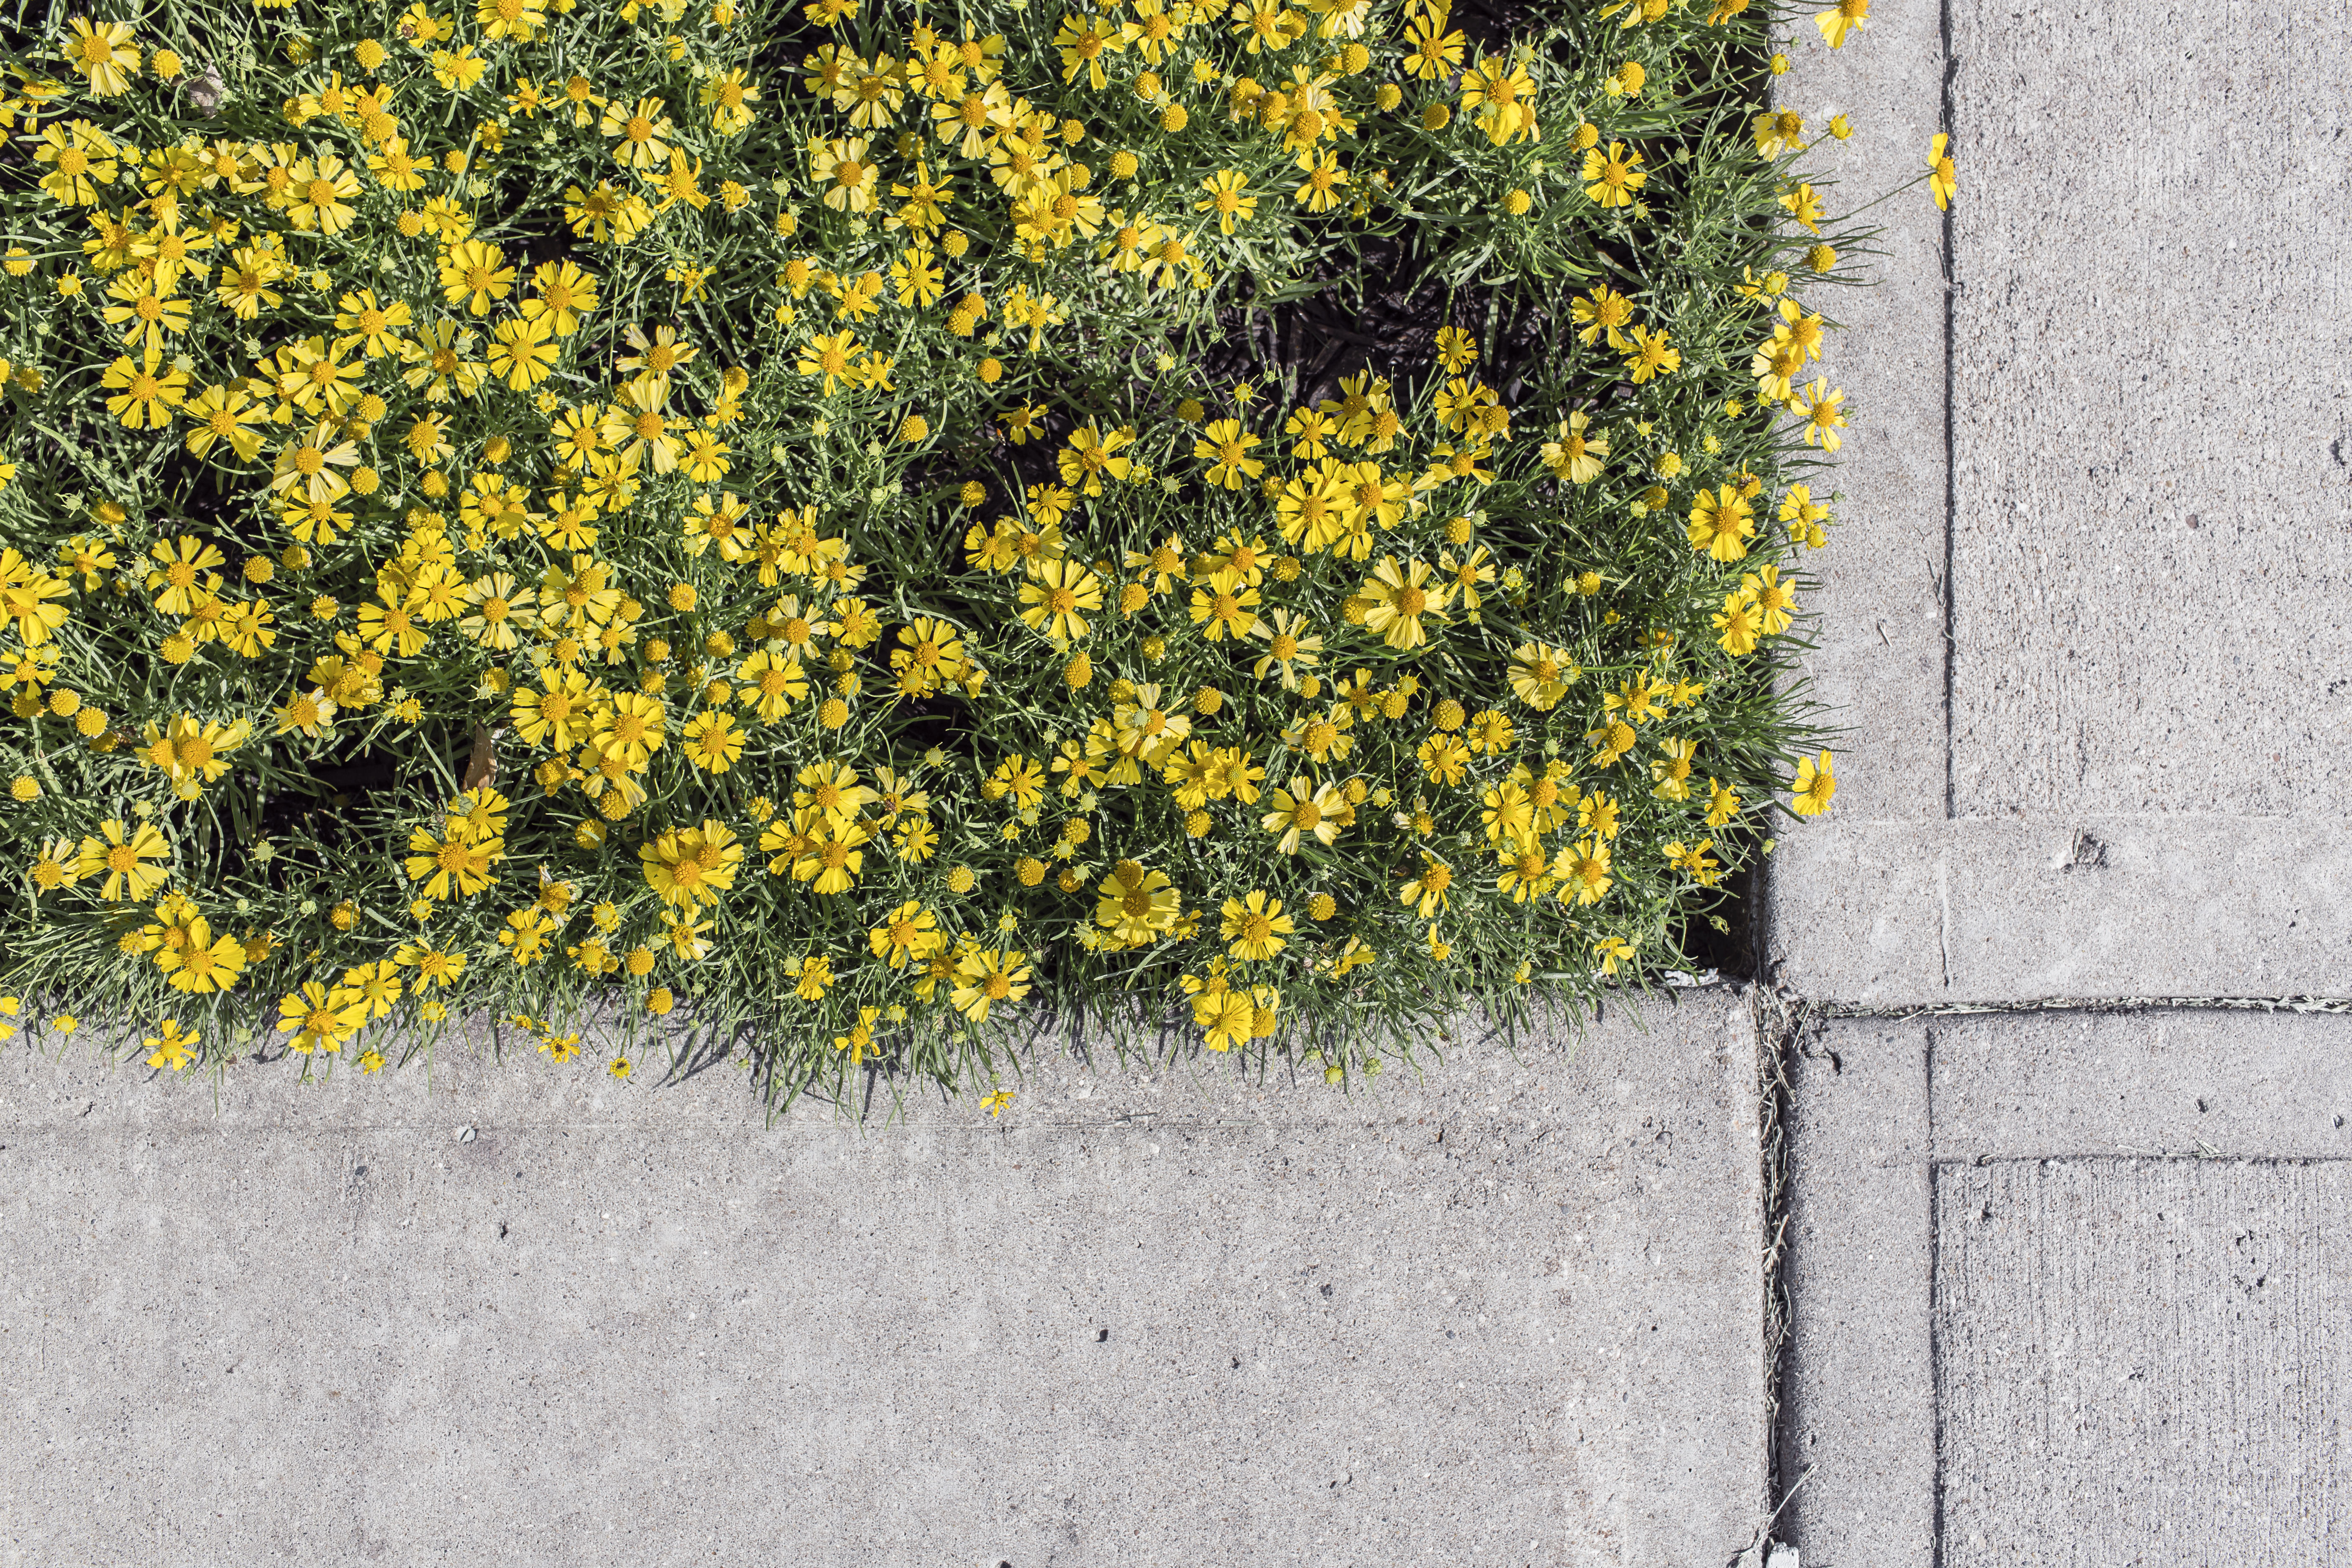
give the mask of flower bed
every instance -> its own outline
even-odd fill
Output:
[[[786,1096],[869,1064],[995,1089],[1024,1013],[1166,1007],[1207,1050],[1300,1051],[1343,1082],[1466,1002],[1504,1016],[1682,965],[1726,879],[1769,850],[1772,815],[1822,810],[1835,786],[1807,705],[1775,656],[1802,637],[1802,560],[1832,522],[1815,466],[1845,423],[1802,284],[1846,281],[1863,232],[1821,236],[1825,195],[1795,174],[1802,123],[1759,109],[1769,6],[1636,0],[1512,33],[1423,1],[936,6],[482,3],[457,8],[159,6],[137,24],[73,21],[5,102],[6,409],[0,416],[0,670],[13,689],[0,989],[152,1023],[150,1062],[178,1070],[252,1042],[374,1070],[469,1009],[520,1019],[562,1060],[595,1007],[735,1025],[771,1090]]]

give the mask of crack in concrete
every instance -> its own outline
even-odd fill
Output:
[[[2108,1014],[2160,1011],[2227,1010],[2315,1015],[2352,1014],[2352,997],[2294,994],[2279,996],[2197,997],[2139,996],[2053,997],[1984,1003],[1959,1002],[1930,1004],[1873,1005],[1831,1002],[1803,1002],[1827,1018],[1874,1017],[1906,1020],[1914,1017],[2079,1011]]]

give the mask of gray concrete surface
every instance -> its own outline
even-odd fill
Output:
[[[1936,1167],[1937,1294],[1942,1421],[1940,1561],[1953,1568],[2012,1568],[2021,1564],[2327,1564],[2352,1559],[2352,1354],[2342,1329],[2352,1302],[2352,1163],[2332,1161],[2210,1160],[2028,1159]]]
[[[1818,599],[1831,622],[1803,673],[1850,716],[1836,810],[1785,835],[1769,898],[1780,979],[1803,994],[1878,1005],[2102,994],[2202,995],[2352,993],[2352,820],[2329,785],[2352,765],[2352,184],[2342,176],[2352,23],[2339,6],[2245,7],[2199,0],[2151,13],[2083,4],[2033,8],[1951,0],[1952,129],[1962,194],[1953,208],[1949,526],[1943,515],[1945,329],[1933,247],[1943,225],[1921,190],[1889,206],[1888,283],[1836,351],[1856,412],[1839,474],[1844,517]],[[1861,129],[1839,153],[1847,187],[1878,191],[1916,174],[1942,108],[1945,55],[1931,7],[1903,7],[1838,53],[1801,46],[1788,99],[1824,111],[1852,102]],[[2087,837],[2105,848],[2072,876],[2070,850]]]
[[[1793,1194],[1787,1275],[1795,1321],[1778,1439],[1782,1487],[1797,1484],[1781,1527],[1814,1568],[1899,1568],[1906,1563],[2352,1563],[2352,1504],[2340,1331],[2352,1294],[2352,1017],[2198,1009],[1841,1019],[1826,1025],[1796,1059],[1790,1130]]]
[[[2344,164],[2352,87],[2352,12],[2338,5],[2244,5],[2203,0],[2163,9],[1964,0],[1952,5],[1959,158],[1981,173],[1953,216],[1961,290],[1956,300],[1953,775],[1960,817],[2164,815],[2347,822],[2334,785],[2352,762],[2352,187]]]
[[[2059,1013],[1972,1017],[1934,1025],[1933,1152],[1939,1158],[2015,1160],[2075,1156],[2241,1157],[2300,1160],[2352,1158],[2352,1016],[2164,1009],[2137,1016]]]
[[[1769,950],[1782,984],[1803,994],[1869,1002],[1948,996],[1935,952],[1942,909],[1921,877],[1939,858],[1947,795],[1946,611],[1948,476],[1943,219],[1922,190],[1877,205],[1862,222],[1880,226],[1883,255],[1862,263],[1874,283],[1866,289],[1809,290],[1842,326],[1826,349],[1832,382],[1846,390],[1850,428],[1833,465],[1812,489],[1834,494],[1838,522],[1825,549],[1808,552],[1802,567],[1815,579],[1804,600],[1822,617],[1799,673],[1845,733],[1837,742],[1839,791],[1831,814],[1783,830],[1768,882]],[[1941,121],[1944,51],[1934,7],[1885,5],[1843,49],[1829,51],[1807,16],[1791,18],[1790,72],[1778,81],[1775,101],[1801,114],[1816,135],[1839,112],[1854,126],[1850,141],[1823,140],[1811,159],[1834,189],[1832,212],[1851,211],[1915,175]]]
[[[1851,428],[1831,468],[1811,484],[1818,500],[1834,490],[1837,522],[1824,549],[1804,552],[1802,567],[1818,580],[1804,601],[1820,614],[1816,647],[1802,662],[1811,692],[1852,734],[1853,744],[1841,746],[1840,787],[1832,816],[1782,836],[1782,873],[1854,822],[1941,820],[1945,811],[1944,604],[1947,508],[1945,309],[1941,216],[1923,190],[1881,204],[1858,222],[1881,228],[1877,255],[1853,263],[1870,286],[1835,289],[1800,283],[1801,295],[1840,324],[1826,344],[1826,374],[1846,392]],[[1791,18],[1790,72],[1778,81],[1775,102],[1804,116],[1809,135],[1822,136],[1832,116],[1847,114],[1854,132],[1845,142],[1824,138],[1807,161],[1833,184],[1832,214],[1853,210],[1915,175],[1940,121],[1943,58],[1935,6],[1884,5],[1844,48],[1828,51],[1808,14]]]
[[[1814,1568],[1928,1568],[1934,1563],[1937,1410],[1930,1332],[1932,1257],[1927,1035],[1921,1023],[1856,1019],[1832,1025],[1793,1061],[1787,1135],[1790,1194],[1784,1277],[1790,1300],[1793,1339],[1784,1358],[1778,1438],[1780,1483],[1788,1499],[1778,1530]]]
[[[858,1128],[812,1104],[766,1126],[728,1067],[660,1091],[573,1067],[445,1053],[434,1069],[301,1086],[287,1066],[236,1066],[220,1088],[10,1050],[0,1073],[0,1563],[41,1565],[299,1562],[1105,1564],[1724,1563],[1749,1541],[1765,1504],[1757,1067],[1745,1001],[1717,991],[1597,1027],[1575,1057],[1555,1037],[1514,1061],[1491,1043],[1465,1043],[1423,1084],[1391,1076],[1352,1101],[1313,1083],[1048,1064],[1002,1118],[918,1103],[897,1126]]]
[[[2055,820],[1969,820],[1920,824],[1820,819],[1785,833],[1770,875],[1771,954],[1780,984],[1816,998],[1870,1007],[2112,997],[2352,995],[2352,830],[2335,821],[2085,816]]]

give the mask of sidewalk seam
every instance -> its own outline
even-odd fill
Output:
[[[1954,219],[1948,205],[1942,214],[1943,310],[1945,387],[1944,443],[1946,463],[1945,544],[1942,582],[1944,650],[1945,805],[1947,820],[1958,818],[1954,738],[1957,646],[1955,568],[1957,524],[1956,299],[1961,286],[1957,278]],[[1953,134],[1956,61],[1952,50],[1952,20],[1949,0],[1943,0],[1939,7],[1939,36],[1943,57],[1939,130],[1948,136]]]

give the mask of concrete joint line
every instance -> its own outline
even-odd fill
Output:
[[[1899,1021],[1920,1017],[2060,1012],[2126,1013],[2158,1011],[2252,1011],[2315,1015],[2352,1014],[2352,997],[2284,995],[2266,997],[2157,996],[2053,997],[2006,1002],[1961,1002],[1896,1005],[1872,1005],[1825,1001],[1800,1003],[1827,1018],[1884,1018]]]

